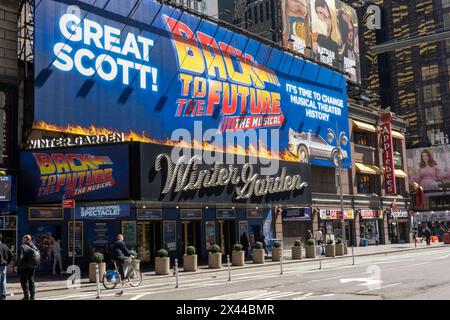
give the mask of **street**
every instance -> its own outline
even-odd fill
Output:
[[[356,257],[356,265],[352,266],[352,257],[322,261],[321,271],[317,261],[287,264],[283,266],[283,276],[279,265],[264,266],[231,271],[231,283],[226,268],[216,272],[183,275],[179,274],[179,288],[175,288],[176,277],[162,278],[146,275],[141,286],[137,288],[125,288],[121,294],[122,288],[107,291],[101,286],[101,300],[253,300],[330,300],[363,299],[388,300],[411,299],[423,300],[428,299],[448,299],[450,295],[450,248],[439,247],[426,250],[391,253],[384,255],[364,256]],[[38,295],[37,299],[48,300],[96,300],[97,292],[93,287],[81,289],[69,289],[47,292]],[[8,299],[22,299],[21,295],[16,295]]]

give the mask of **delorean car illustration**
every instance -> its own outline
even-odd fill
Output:
[[[333,146],[329,144],[319,135],[312,133],[310,129],[309,132],[303,132],[299,133],[290,128],[289,131],[289,140],[288,145],[289,151],[293,154],[299,158],[299,162],[308,163],[310,159],[332,160],[335,165],[338,166],[339,156],[337,147]],[[347,158],[348,156],[347,152],[341,148],[342,160]]]

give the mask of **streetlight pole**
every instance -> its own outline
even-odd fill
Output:
[[[335,132],[330,128],[328,128],[329,133],[328,134],[327,139],[330,144],[336,138],[336,151],[337,161],[334,161],[336,159],[332,159],[334,162],[338,169],[338,180],[340,192],[340,208],[342,216],[341,219],[341,223],[342,241],[344,245],[344,251],[345,253],[346,241],[345,218],[344,212],[343,199],[342,175],[342,162],[344,155],[341,149],[341,144],[346,145],[348,141],[344,131],[339,134],[339,137],[337,137]]]

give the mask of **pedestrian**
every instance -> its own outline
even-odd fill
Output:
[[[425,236],[427,245],[431,245],[431,236],[432,234],[430,229],[428,228],[430,227],[426,227],[425,230],[425,234],[424,232]]]
[[[52,249],[53,251],[53,256],[54,260],[53,267],[53,275],[57,274],[56,273],[56,269],[57,263],[59,268],[60,274],[64,274],[65,273],[63,267],[62,261],[61,246],[61,240],[59,239],[56,241],[54,241]]]
[[[20,281],[22,288],[24,296],[23,300],[35,300],[35,279],[34,279],[36,267],[40,264],[40,253],[39,249],[35,246],[30,235],[24,235],[22,239],[22,244],[19,249],[17,256],[16,266],[18,270]]]
[[[12,254],[8,246],[2,243],[3,237],[1,233],[0,234],[0,300],[5,300],[6,298],[6,280],[7,270],[8,266],[12,259]]]
[[[248,256],[249,244],[249,240],[245,232],[244,231],[240,238],[240,244],[242,245],[245,252],[245,256]]]
[[[263,243],[263,248],[265,252],[266,256],[268,256],[268,252],[266,247],[265,236],[263,235],[261,239],[262,245]]]
[[[313,238],[313,236],[311,230],[307,230],[307,235],[306,233],[305,240],[307,241]]]
[[[444,229],[443,225],[441,225],[439,230],[438,233],[439,242],[443,242],[444,240],[445,229]]]
[[[323,242],[323,236],[324,238],[322,231],[322,229],[319,229],[316,234],[316,241],[317,245],[321,245]]]
[[[121,277],[122,281],[122,286],[126,285],[125,284],[124,267],[125,256],[126,257],[130,256],[130,253],[124,241],[124,238],[122,234],[118,234],[117,237],[117,241],[113,244],[112,249],[111,259],[115,261]]]

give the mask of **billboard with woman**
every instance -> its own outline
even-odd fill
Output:
[[[310,56],[312,47],[311,26],[311,13],[310,0],[282,0],[283,24],[284,24],[283,41],[284,45],[295,51],[305,54],[305,55]]]

